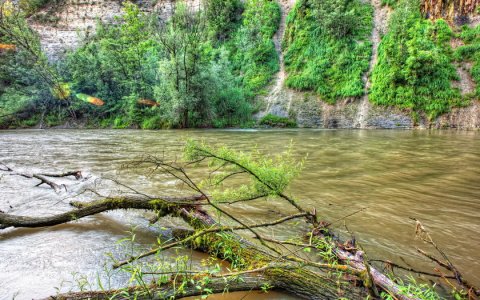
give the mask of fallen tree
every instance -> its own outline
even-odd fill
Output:
[[[31,217],[0,213],[0,228],[15,227],[36,227],[53,226],[111,210],[124,209],[137,209],[155,211],[156,217],[153,221],[158,222],[165,216],[179,217],[189,225],[190,229],[170,229],[171,239],[160,243],[147,252],[139,253],[120,261],[116,261],[113,268],[135,269],[138,284],[119,290],[95,291],[61,294],[49,299],[175,299],[190,295],[204,295],[226,291],[280,289],[306,299],[329,299],[346,298],[350,299],[379,298],[382,293],[397,299],[421,299],[418,295],[403,288],[394,281],[369,264],[363,253],[353,239],[344,243],[329,230],[330,223],[319,220],[316,208],[310,211],[300,206],[295,199],[285,193],[286,188],[299,172],[303,163],[294,161],[290,152],[274,158],[263,157],[257,153],[247,154],[230,150],[224,147],[214,148],[188,141],[185,151],[185,163],[169,162],[153,156],[144,157],[129,164],[129,168],[149,168],[151,173],[160,173],[181,182],[191,192],[185,196],[172,197],[147,195],[130,188],[130,194],[116,197],[109,197],[89,202],[71,202],[73,210],[53,216]],[[222,274],[208,269],[202,270],[185,269],[173,271],[159,267],[153,273],[142,270],[141,260],[175,247],[186,247],[207,253],[231,263],[232,272]],[[274,220],[249,224],[230,211],[230,206],[243,202],[254,201],[265,198],[269,202],[284,201],[290,205],[295,212]],[[276,240],[260,232],[260,228],[271,228],[292,221],[299,222],[300,235],[285,241]],[[209,170],[208,176],[199,183],[187,173],[186,168],[207,166]],[[305,252],[316,254],[306,257],[298,254]],[[229,184],[233,178],[241,178]],[[213,215],[221,216],[222,222]]]

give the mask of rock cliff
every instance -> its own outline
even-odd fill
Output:
[[[377,49],[382,36],[387,30],[388,19],[391,11],[388,7],[381,5],[381,0],[370,0],[374,10],[374,26],[371,39],[373,48],[369,74],[365,74],[364,80],[366,84],[365,95],[359,99],[346,99],[334,105],[327,104],[312,93],[299,92],[286,88],[284,82],[286,76],[283,65],[271,88],[270,93],[265,97],[266,109],[256,116],[260,117],[267,114],[272,114],[295,119],[300,127],[327,128],[386,128],[390,129],[429,128],[443,128],[476,129],[480,128],[480,103],[477,98],[469,107],[457,108],[433,121],[429,122],[426,118],[421,116],[419,120],[413,119],[411,113],[392,107],[376,106],[370,103],[368,99],[369,76],[378,58],[378,53]],[[460,80],[453,83],[461,89],[462,93],[468,93],[475,89],[475,84],[472,79],[470,73],[465,70],[472,66],[458,66],[457,70]],[[469,0],[469,4],[465,6],[462,14],[471,26],[476,26],[479,18],[473,14],[472,8],[478,4],[479,0]],[[282,5],[282,22],[292,7],[294,1],[283,0],[278,2]],[[282,45],[279,41],[283,38],[284,28],[283,23],[274,39],[276,45]],[[281,47],[277,47],[281,62],[283,57]],[[431,7],[424,3],[422,7]],[[434,8],[438,10],[438,2]],[[450,1],[455,3],[460,1]]]
[[[122,15],[122,1],[116,0],[62,0],[54,2],[35,14],[30,19],[30,24],[39,34],[44,48],[47,54],[50,58],[55,60],[60,56],[68,49],[72,49],[78,46],[80,42],[84,37],[94,33],[98,21],[107,22],[114,22],[116,16]],[[136,0],[135,2],[145,11],[157,11],[162,17],[168,17],[175,2],[174,0],[162,0],[154,1]],[[187,3],[193,9],[198,9],[201,0],[188,0]]]

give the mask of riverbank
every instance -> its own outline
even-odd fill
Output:
[[[228,128],[296,128],[339,129],[443,129],[480,130],[480,101],[474,101],[470,106],[452,109],[452,111],[430,121],[424,114],[414,118],[411,112],[399,110],[395,108],[370,105],[368,110],[363,113],[358,112],[363,109],[364,100],[345,101],[332,105],[322,102],[312,95],[309,97],[305,96],[302,100],[296,98],[292,100],[291,116],[284,117],[268,114],[245,123],[241,126]],[[51,118],[44,118],[41,122],[38,117],[24,120],[15,120],[13,116],[10,120],[0,120],[0,129],[24,129],[28,128],[39,129],[170,129],[169,125],[161,122],[144,127],[142,123],[133,125],[112,120],[102,120],[87,118],[76,119],[70,118],[65,119]],[[216,127],[205,127],[212,129]]]

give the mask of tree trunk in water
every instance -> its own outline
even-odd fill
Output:
[[[133,287],[128,290],[129,295],[137,294],[135,299],[142,300],[159,300],[175,298],[180,298],[194,296],[199,296],[206,293],[202,289],[198,289],[195,284],[189,283],[184,287],[181,293],[178,292],[178,282],[172,281],[161,285],[152,285],[145,287]],[[272,285],[268,280],[260,275],[242,275],[229,278],[212,278],[207,287],[214,293],[222,293],[227,290],[231,292],[240,291],[247,291],[260,290],[265,283]],[[131,299],[131,296],[122,296],[122,290],[107,290],[109,291],[87,292],[75,292],[57,295],[46,298],[43,300],[81,300],[85,299],[98,300],[111,299],[115,296],[115,300],[122,300]],[[148,293],[145,289],[148,288]]]
[[[278,258],[261,249],[235,233],[229,232],[222,235],[215,233],[206,234],[199,238],[191,241],[185,246],[217,256],[221,258],[226,258],[222,251],[226,245],[235,251],[235,257],[243,262],[244,268],[249,269],[260,267],[270,266],[257,275],[255,283],[249,282],[245,285],[241,283],[228,283],[229,290],[251,290],[253,285],[257,290],[262,284],[267,283],[274,288],[284,290],[303,298],[324,300],[344,297],[351,299],[361,299],[367,296],[367,291],[364,287],[358,286],[354,282],[362,282],[361,278],[356,277],[346,274],[341,275],[337,272],[313,269]],[[131,208],[154,210],[161,216],[171,215],[181,217],[196,230],[200,230],[216,226],[216,222],[208,213],[196,206],[203,201],[203,196],[194,196],[181,198],[163,197],[148,198],[135,196],[109,199],[87,203],[72,202],[77,209],[58,215],[46,217],[38,217],[14,216],[0,212],[0,228],[15,227],[36,227],[51,226],[76,220],[80,218],[110,210]],[[103,299],[115,291],[93,293],[78,293],[61,295],[53,299],[87,299],[96,294],[95,299]],[[160,286],[159,292],[172,287],[166,286]],[[178,294],[176,298],[184,297],[184,294]],[[282,262],[284,266],[273,266]],[[224,289],[220,286],[216,286],[217,290]]]

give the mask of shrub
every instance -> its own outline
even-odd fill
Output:
[[[280,7],[276,1],[262,0],[248,0],[245,4],[245,9],[241,26],[234,35],[232,39],[226,46],[230,52],[233,65],[237,74],[241,79],[247,94],[258,94],[269,83],[273,76],[279,69],[279,59],[272,38],[278,28],[280,21]]]
[[[259,122],[259,124],[274,127],[280,127],[293,128],[297,127],[297,125],[295,121],[289,119],[289,118],[277,116],[272,114],[266,114]]]

